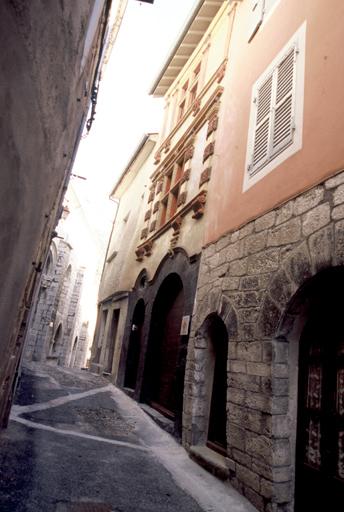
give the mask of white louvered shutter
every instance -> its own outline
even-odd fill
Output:
[[[293,142],[294,130],[295,79],[297,49],[293,47],[274,69],[271,73],[257,89],[255,101],[256,105],[255,128],[254,127],[253,146],[251,161],[248,170],[250,175],[254,174],[291,143]]]
[[[250,42],[258,30],[263,20],[263,18],[264,0],[251,0],[251,15],[249,28],[248,33],[248,42]]]
[[[257,95],[255,99],[256,105],[256,117],[254,139],[252,161],[249,170],[250,174],[252,174],[266,162],[269,156],[269,144],[271,129],[271,118],[272,96],[273,75],[271,74],[257,90]]]
[[[274,110],[272,131],[271,152],[271,156],[279,152],[287,145],[292,142],[294,129],[293,115],[294,107],[295,63],[296,54],[294,46],[277,67],[274,73],[275,88],[274,95]]]

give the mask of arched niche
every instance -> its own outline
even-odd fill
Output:
[[[124,387],[134,390],[136,388],[138,368],[141,350],[142,332],[145,316],[145,305],[143,299],[140,299],[136,304],[132,318],[128,349],[124,383]],[[144,275],[140,278],[143,279]]]
[[[332,511],[339,512],[344,499],[344,409],[341,405],[344,401],[344,322],[343,318],[344,306],[343,296],[344,282],[344,267],[334,267],[322,270],[305,281],[289,301],[281,317],[272,343],[273,357],[271,373],[272,408],[280,400],[287,400],[287,407],[279,414],[272,414],[272,449],[277,453],[277,446],[285,445],[288,449],[282,469],[276,462],[272,468],[273,480],[284,471],[285,484],[289,482],[289,496],[290,510],[298,512],[308,509],[316,512],[325,510],[328,497],[332,496],[334,505]],[[279,484],[276,480],[272,495],[277,494]]]

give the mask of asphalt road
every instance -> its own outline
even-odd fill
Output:
[[[250,512],[255,510],[233,490],[207,473],[188,458],[184,450],[166,433],[159,429],[138,405],[104,379],[82,371],[73,371],[49,366],[29,365],[23,371],[8,429],[0,433],[0,512],[170,512],[174,511],[193,512],[209,511],[216,512]]]

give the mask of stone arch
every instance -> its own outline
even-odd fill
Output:
[[[183,337],[180,333],[181,324],[185,303],[184,283],[178,273],[172,272],[167,275],[160,285],[154,300],[151,317],[144,373],[143,392],[143,397],[145,401],[175,422],[177,436],[182,411],[184,380],[184,374],[185,370],[183,353],[184,347]]]
[[[301,289],[305,283],[319,272],[333,267],[336,263],[336,259],[333,237],[333,226],[328,226],[312,236],[298,246],[285,257],[282,260],[279,270],[273,274],[262,299],[261,308],[257,323],[257,327],[256,336],[268,338],[274,336],[278,329],[284,312],[297,290]]]
[[[134,286],[134,290],[143,290],[147,285],[149,281],[149,278],[147,270],[145,268],[141,270],[136,279]]]
[[[137,381],[138,368],[141,350],[142,340],[142,332],[145,316],[145,304],[143,299],[141,297],[136,304],[132,318],[131,325],[131,331],[129,339],[127,358],[126,359],[126,364],[124,380],[124,387],[135,390]]]
[[[192,393],[192,437],[191,444],[194,446],[204,446],[208,443],[212,399],[212,395],[217,355],[218,344],[226,344],[225,368],[225,372],[228,364],[228,344],[229,340],[228,333],[224,319],[228,319],[226,314],[223,319],[218,312],[212,312],[206,317],[201,326],[196,332],[193,342],[193,366]],[[226,408],[226,398],[223,406]]]
[[[271,416],[271,423],[267,432],[269,440],[266,441],[269,447],[267,458],[271,460],[269,484],[269,497],[272,502],[288,502],[288,510],[294,510],[296,453],[298,410],[299,366],[301,362],[299,358],[300,339],[308,319],[317,306],[321,315],[320,304],[325,305],[335,297],[340,298],[344,283],[344,266],[331,266],[335,259],[334,255],[327,258],[309,252],[303,243],[285,261],[281,268],[271,279],[264,298],[262,309],[257,325],[257,332],[265,346],[269,348],[271,368],[269,408],[268,412]]]
[[[231,302],[230,298],[219,288],[212,288],[196,295],[198,306],[193,319],[193,326],[188,349],[183,419],[183,442],[187,447],[191,447],[191,452],[195,452],[195,446],[205,446],[207,434],[209,413],[209,399],[210,393],[208,385],[212,385],[212,380],[206,379],[203,370],[207,368],[206,373],[212,374],[211,356],[209,348],[209,322],[215,318],[224,325],[228,341],[227,365],[232,353],[238,334],[238,320],[237,313]],[[228,478],[228,469],[224,466],[220,469],[215,470],[224,478]],[[203,457],[195,456],[199,462],[203,465]]]

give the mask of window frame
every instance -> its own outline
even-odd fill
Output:
[[[185,168],[185,156],[184,154],[178,159],[177,159],[165,174],[164,179],[163,198],[160,200],[159,217],[158,227],[160,228],[169,222],[171,218],[175,215],[179,208],[178,201],[181,190],[181,182]]]
[[[304,93],[305,55],[306,23],[305,21],[292,37],[277,55],[267,68],[253,85],[252,90],[250,115],[248,132],[243,191],[247,190],[251,186],[264,177],[284,161],[302,148],[303,113]],[[258,107],[256,99],[258,92],[264,83],[268,81],[269,77],[273,75],[278,67],[291,51],[294,46],[296,57],[294,65],[294,79],[292,96],[292,113],[293,131],[291,141],[271,150],[274,131],[270,129],[268,140],[269,148],[269,155],[265,162],[260,164],[255,170],[252,170],[255,136],[257,128],[257,115]],[[274,121],[275,116],[272,110],[274,105],[271,101],[270,118],[270,123]]]

